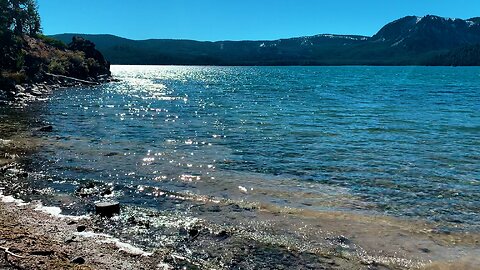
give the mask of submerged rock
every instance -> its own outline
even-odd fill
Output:
[[[192,229],[188,230],[188,235],[191,237],[196,237],[198,236],[200,232],[198,228],[190,228]]]
[[[133,216],[132,216],[127,219],[127,222],[135,226],[139,226],[143,227],[147,229],[150,228],[150,221],[146,220],[137,219]]]
[[[225,230],[221,230],[215,233],[215,237],[220,240],[224,240],[230,237],[231,237],[231,232],[229,232]]]
[[[95,195],[98,193],[98,190],[94,188],[78,188],[75,194],[81,197],[87,197]]]
[[[103,155],[106,157],[110,157],[119,155],[119,153],[115,152],[110,152]]]
[[[327,237],[326,239],[336,243],[344,245],[348,245],[352,244],[351,240],[344,236],[345,235],[340,235],[332,238],[331,237]]]
[[[51,125],[46,125],[48,126],[44,126],[37,129],[37,131],[42,132],[52,132],[53,130],[53,126]]]
[[[110,201],[106,202],[101,202],[95,203],[95,206],[96,214],[101,216],[104,217],[111,217],[116,214],[119,214],[120,212],[120,203],[118,202],[113,201]]]
[[[102,183],[92,182],[86,182],[78,187],[75,192],[75,195],[82,197],[101,196],[108,196],[112,194],[113,192],[111,188]]]
[[[429,253],[432,251],[430,249],[426,248],[420,248],[418,249],[424,253]]]

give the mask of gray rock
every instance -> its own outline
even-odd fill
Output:
[[[18,98],[26,98],[30,97],[30,95],[26,93],[22,92],[18,92],[14,94],[16,95],[15,96]]]
[[[105,202],[100,202],[95,204],[96,214],[99,215],[103,217],[111,217],[116,214],[119,214],[120,212],[120,204],[119,202],[111,201],[107,201]]]
[[[225,230],[221,230],[217,232],[216,231],[215,235],[218,239],[223,240],[224,240],[230,237],[231,235],[232,234]]]
[[[19,85],[15,85],[15,88],[16,92],[25,92],[25,88],[23,86]]]
[[[31,94],[34,96],[38,96],[36,97],[43,95],[43,94],[40,90],[39,91],[37,87],[36,89],[32,89]]]
[[[188,234],[191,238],[195,238],[198,237],[199,233],[200,235],[200,232],[198,228],[192,228],[188,230]]]
[[[37,129],[37,131],[42,132],[52,132],[53,130],[53,126],[49,125],[45,126],[44,126]]]
[[[76,257],[78,258],[73,258],[75,259],[71,260],[71,263],[76,264],[85,264],[85,262],[86,262],[84,258],[80,257]]]
[[[64,242],[67,244],[69,244],[75,242],[76,242],[76,236],[69,236],[71,237],[67,237]]]
[[[112,192],[112,188],[104,184],[95,182],[87,182],[80,185],[75,192],[75,195],[82,197],[103,196],[111,195],[113,191]]]
[[[430,249],[426,248],[419,248],[419,250],[425,253],[429,253],[432,251]]]

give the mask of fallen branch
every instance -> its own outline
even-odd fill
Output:
[[[84,80],[72,77],[70,77],[62,75],[53,74],[49,73],[45,73],[45,75],[50,76],[55,78],[59,78],[63,79],[70,80],[78,82],[85,84],[95,85],[99,85],[99,83],[97,82]]]
[[[18,255],[8,250],[10,249],[2,246],[0,246],[0,249],[4,251],[5,255],[5,257],[8,255],[10,255],[17,258],[25,259],[25,257]]]
[[[177,263],[176,259],[178,259],[182,261],[186,261],[190,263],[191,261],[185,257],[179,255],[173,254],[170,255],[173,260],[173,261],[176,265]]]

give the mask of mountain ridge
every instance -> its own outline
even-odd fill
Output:
[[[480,17],[466,19],[446,18],[433,15],[427,15],[422,17],[414,16],[407,16],[386,24],[374,36],[322,34],[272,40],[214,41],[200,41],[185,39],[156,39],[134,40],[111,35],[65,34],[55,35],[51,37],[67,42],[77,35],[93,41],[101,52],[114,64],[207,65],[457,65],[462,63],[480,65],[480,59],[464,61],[460,58],[467,56],[451,54],[463,52],[462,47],[480,44]],[[476,47],[471,47],[468,51],[476,50]],[[469,57],[477,54],[469,52]],[[448,62],[447,58],[457,60]]]

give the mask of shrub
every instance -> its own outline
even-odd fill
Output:
[[[52,59],[48,66],[48,72],[53,74],[64,75],[66,74],[66,66],[64,62],[60,59]]]
[[[67,48],[67,45],[63,42],[59,40],[46,36],[42,34],[38,34],[37,37],[37,38],[41,40],[45,43],[49,45],[62,50]]]
[[[15,82],[15,84],[21,84],[26,82],[27,81],[27,77],[25,73],[23,72],[3,72],[1,78],[2,76],[2,79],[13,82]]]

